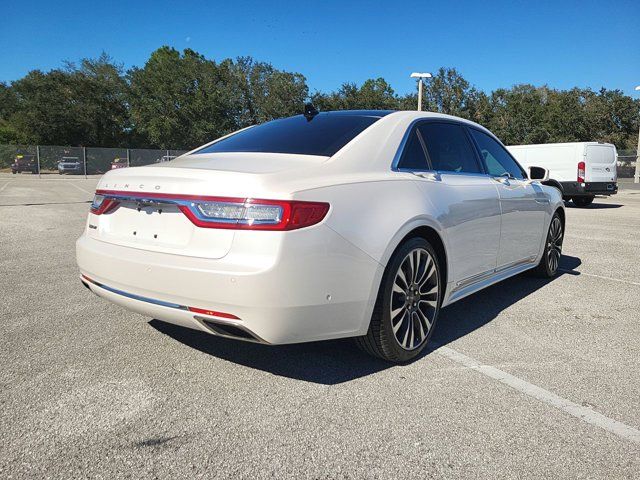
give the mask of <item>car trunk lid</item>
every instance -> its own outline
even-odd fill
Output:
[[[230,250],[233,242],[235,229],[202,228],[195,225],[180,209],[181,202],[188,201],[190,197],[272,198],[283,197],[286,193],[275,191],[265,180],[270,177],[324,162],[325,157],[296,158],[292,155],[270,154],[210,154],[206,155],[195,155],[156,165],[113,170],[103,176],[96,189],[99,193],[117,199],[117,208],[100,215],[90,215],[87,235],[105,242],[144,250],[214,259],[224,257]]]

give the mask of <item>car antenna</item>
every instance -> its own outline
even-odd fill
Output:
[[[315,106],[311,103],[307,103],[304,107],[304,115],[307,120],[310,121],[316,116],[319,112]]]

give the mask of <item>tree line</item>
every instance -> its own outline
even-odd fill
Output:
[[[301,113],[305,103],[310,101],[320,110],[361,109],[391,109],[414,110],[417,104],[417,94],[398,95],[384,78],[370,79],[361,84],[345,83],[334,92],[310,91],[303,74],[275,69],[271,64],[246,57],[213,61],[190,49],[181,52],[165,45],[153,52],[144,66],[126,70],[106,54],[94,59],[84,59],[47,72],[33,70],[21,79],[8,83],[0,83],[0,144],[47,144],[54,145],[190,149],[234,130],[273,119]],[[454,68],[442,67],[425,85],[424,109],[468,118],[489,128],[507,144],[539,143],[573,141],[601,141],[613,143],[620,149],[635,148],[640,117],[640,100],[631,98],[619,90],[574,88],[566,90],[523,84],[486,93],[477,89]]]

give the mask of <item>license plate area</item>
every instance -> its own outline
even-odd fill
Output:
[[[107,238],[117,239],[127,243],[173,247],[183,247],[188,244],[193,232],[193,225],[184,215],[175,204],[158,202],[132,201],[122,201],[113,213],[101,216],[101,220],[107,220],[102,231]]]
[[[88,230],[88,236],[108,243],[150,251],[186,256],[215,259],[224,257],[231,249],[234,236],[234,230],[222,229],[202,228],[195,226],[179,208],[177,204],[133,199],[120,200],[118,207],[108,213],[93,217]]]

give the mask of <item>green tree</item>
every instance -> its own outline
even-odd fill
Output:
[[[78,67],[73,64],[68,64],[62,69],[56,69],[46,73],[36,70],[30,72],[24,77],[11,85],[11,94],[15,99],[15,103],[8,115],[7,120],[17,140],[30,143],[72,145],[101,145],[116,146],[124,142],[125,127],[127,123],[126,84],[122,76],[122,68],[114,63],[104,54],[97,59],[83,59]]]
[[[10,86],[3,82],[0,82],[0,144],[20,143],[20,139],[18,133],[15,129],[14,125],[11,123],[10,118],[15,112],[17,108],[17,98],[14,91]]]
[[[228,92],[233,98],[235,106],[238,126],[242,127],[301,113],[305,100],[308,96],[308,89],[305,77],[301,74],[282,71],[275,69],[271,64],[255,61],[250,57],[240,57],[236,61],[226,60],[221,65],[231,73],[232,82],[228,87]]]
[[[625,95],[619,90],[608,90],[603,88],[597,93],[589,91],[586,95],[584,106],[587,126],[586,134],[590,140],[604,141],[615,144],[620,149],[631,149],[636,147],[638,126],[640,122],[640,101]]]
[[[88,59],[46,72],[35,70],[11,84],[0,83],[0,143],[15,143],[176,148],[190,148],[242,127],[300,113],[309,95],[305,77],[298,73],[278,70],[270,64],[245,57],[215,62],[192,50],[178,51],[169,47],[162,47],[152,53],[145,65],[126,72],[105,54],[96,59]],[[635,148],[640,115],[640,100],[635,100],[618,90],[552,89],[547,86],[517,85],[487,93],[479,91],[454,68],[443,67],[425,84],[424,109],[471,119],[491,129],[507,144],[598,140],[614,143],[619,149]],[[344,83],[334,92],[315,92],[310,98],[320,110],[364,109],[391,109],[416,110],[417,93],[398,96],[384,78],[374,78],[360,84]]]
[[[207,60],[201,55],[190,49],[185,50],[182,54],[170,47],[163,47],[153,52],[143,68],[134,68],[129,72],[130,86],[129,104],[132,126],[136,135],[149,146],[164,148],[188,148],[207,142],[216,136],[231,130],[236,126],[229,100],[227,86],[230,81],[213,61]]]
[[[162,148],[191,148],[242,127],[301,112],[304,100],[309,93],[303,75],[276,70],[269,64],[254,61],[246,56],[235,61],[225,60],[218,64],[189,49],[181,53],[171,47],[163,47],[153,52],[143,68],[130,70],[130,97],[131,115],[134,131],[150,145]]]
[[[376,79],[368,79],[359,87],[354,83],[344,83],[337,91],[326,94],[317,91],[313,96],[312,100],[315,106],[322,110],[368,109],[375,110],[399,109],[399,100],[391,86],[382,78]]]
[[[467,118],[472,118],[475,113],[475,104],[478,94],[477,90],[454,68],[449,68],[441,67],[433,77],[426,82],[424,92],[426,110]]]
[[[544,143],[549,141],[551,137],[545,117],[545,110],[548,99],[548,87],[536,87],[532,85],[517,85],[509,89],[498,89],[491,93],[489,100],[490,112],[483,112],[487,118],[485,125],[491,130],[506,144]]]

